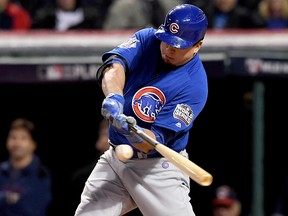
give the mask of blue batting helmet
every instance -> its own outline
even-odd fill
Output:
[[[181,4],[173,8],[166,16],[164,24],[161,25],[155,33],[155,36],[160,40],[165,42],[171,46],[178,48],[184,49],[192,46],[204,38],[207,29],[208,23],[207,18],[203,11],[199,8],[193,5],[189,4]]]

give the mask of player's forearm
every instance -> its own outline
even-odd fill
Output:
[[[148,141],[143,141],[142,143],[132,144],[134,147],[141,151],[145,153],[148,153],[150,151],[154,150],[154,149],[151,145],[146,142]],[[151,138],[156,139],[156,138],[155,134],[151,131],[147,129],[144,129],[144,132],[151,137]]]
[[[106,96],[110,93],[116,93],[122,95],[123,95],[123,91],[125,82],[125,71],[123,67],[120,63],[114,63],[112,64],[104,70],[103,74],[102,85],[102,89],[105,96]]]
[[[103,74],[102,85],[102,89],[105,96],[106,96],[110,93],[114,93],[118,94],[123,95],[123,91],[125,83],[125,71],[123,67],[120,63],[113,63],[113,64],[109,66],[104,70]],[[136,148],[143,152],[147,153],[152,150],[153,150],[153,147],[145,141],[144,141],[140,143],[132,143]],[[144,129],[145,133],[146,133],[154,139],[155,139],[155,136],[153,132],[147,129]]]

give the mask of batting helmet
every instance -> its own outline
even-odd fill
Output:
[[[182,4],[173,8],[166,16],[164,24],[161,25],[155,33],[155,36],[160,40],[165,42],[171,46],[178,48],[184,49],[192,46],[204,38],[207,29],[208,23],[207,18],[203,11],[199,8],[193,5],[189,4]]]

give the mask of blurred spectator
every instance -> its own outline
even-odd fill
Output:
[[[253,13],[253,11],[249,9],[239,5],[237,0],[211,0],[212,2],[206,5],[203,9],[207,16],[208,20],[208,28],[216,29],[239,28],[249,28],[262,27],[263,25],[262,20],[257,13]]]
[[[101,29],[103,24],[103,20],[105,19],[106,15],[107,5],[111,0],[106,0],[106,4],[104,2],[105,0],[102,0],[103,4],[98,4],[99,8],[94,5],[82,4],[80,0],[56,0],[56,5],[51,7],[39,9],[36,13],[33,22],[32,29],[52,29],[57,31],[61,31],[85,29]]]
[[[93,7],[100,8],[104,11],[99,11],[105,14],[108,8],[111,4],[114,1],[112,0],[79,0],[81,1],[81,5],[87,7]]]
[[[110,7],[109,8],[106,19],[103,26],[103,29],[109,30],[122,29],[139,29],[145,27],[151,26],[152,24],[152,11],[149,3],[145,0],[114,0]]]
[[[240,216],[242,208],[241,203],[238,199],[236,193],[232,188],[227,185],[221,185],[216,189],[215,193],[215,197],[212,201],[213,216]]]
[[[274,209],[273,212],[272,216],[287,216],[288,214],[288,175],[286,175],[282,184],[281,183],[280,192],[276,200],[276,204]]]
[[[37,146],[35,135],[35,129],[34,125],[31,121],[24,119],[17,119],[12,122],[8,135],[6,146],[9,153],[9,159],[0,164],[0,216],[45,216],[47,212],[52,198],[51,187],[51,178],[50,173],[45,166],[41,163],[39,158],[35,153]]]
[[[201,9],[204,10],[204,7],[207,7],[210,3],[211,5],[211,0],[184,0],[184,3],[192,4],[197,6]]]
[[[156,27],[160,26],[165,18],[166,13],[172,8],[177,5],[184,2],[184,0],[114,0],[109,8],[108,12],[107,17],[104,23],[103,28],[108,30],[123,29],[139,29],[147,27]]]
[[[151,3],[152,1],[153,9],[153,23],[154,27],[158,28],[162,23],[163,25],[163,20],[165,20],[165,17],[168,12],[177,5],[180,4],[186,3],[185,0],[150,0]],[[203,1],[201,0],[195,0],[198,1]]]
[[[240,5],[249,9],[253,10],[257,10],[258,5],[260,1],[261,0],[248,0],[250,1],[244,0],[238,0],[239,5]]]
[[[35,14],[35,12],[41,8],[48,7],[48,6],[53,4],[54,0],[12,0],[12,2],[16,3],[21,6],[29,13],[32,18],[32,21]]]
[[[0,30],[26,30],[30,29],[31,25],[31,18],[29,14],[25,9],[18,5],[14,3],[10,2],[10,0],[0,0]]]
[[[288,26],[288,0],[263,0],[259,3],[259,7],[258,9],[259,13],[264,20],[265,22],[265,26],[269,29],[280,29],[287,28]]]

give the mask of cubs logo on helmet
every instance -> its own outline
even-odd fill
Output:
[[[179,29],[179,25],[176,23],[172,23],[169,28],[170,28],[170,32],[174,34],[176,34],[177,33]]]
[[[154,122],[159,112],[165,104],[166,100],[165,96],[161,90],[157,88],[152,86],[148,86],[148,87],[141,88],[141,89],[137,91],[133,97],[132,102],[132,108],[137,117],[143,121],[147,122],[152,123]]]

